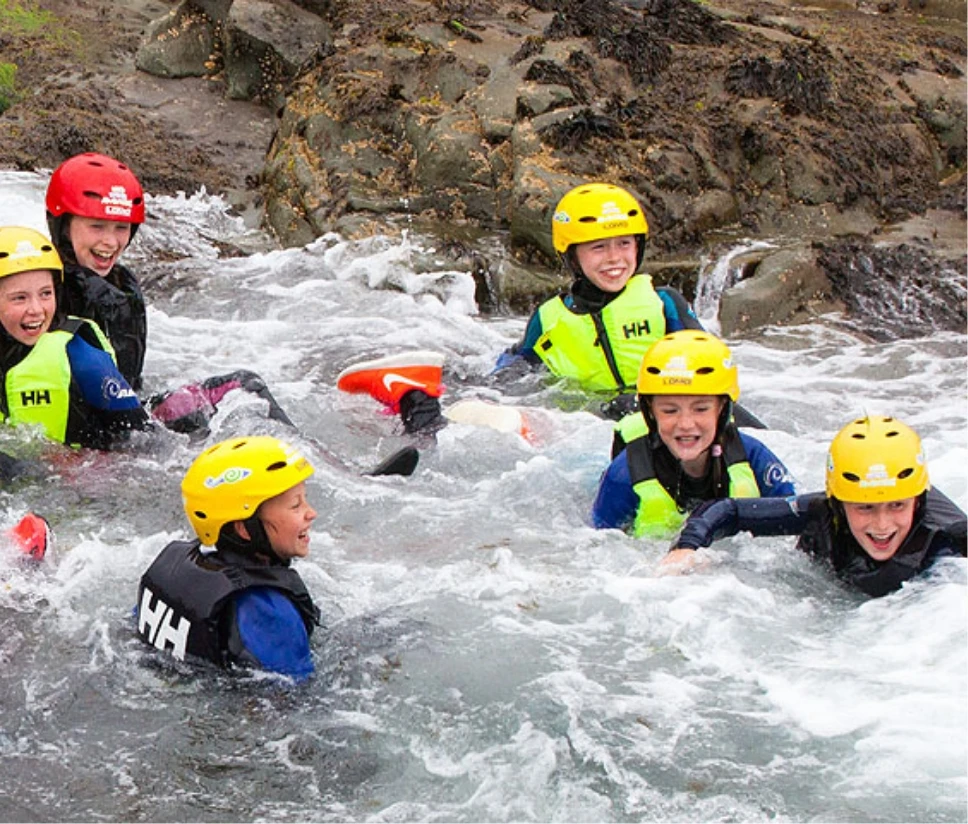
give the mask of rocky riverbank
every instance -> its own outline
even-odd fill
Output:
[[[20,97],[0,118],[0,165],[50,167],[77,150],[98,149],[127,159],[151,191],[222,191],[253,222],[261,220],[286,244],[302,244],[331,229],[353,236],[407,224],[505,234],[510,255],[497,264],[462,236],[451,243],[461,264],[485,278],[495,304],[522,311],[556,284],[541,268],[553,264],[546,223],[555,197],[583,178],[620,181],[642,196],[652,228],[649,267],[656,277],[692,290],[701,255],[738,237],[769,238],[774,247],[745,256],[722,307],[726,333],[850,306],[851,273],[875,258],[917,269],[921,291],[964,289],[965,251],[966,52],[962,2],[826,2],[806,7],[787,2],[616,0],[438,3],[374,0],[215,0],[94,2],[45,2],[57,38],[4,33],[2,60],[17,63]],[[958,313],[937,313],[940,328],[965,328],[964,300]]]

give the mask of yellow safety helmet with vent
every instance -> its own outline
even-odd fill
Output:
[[[52,242],[41,233],[31,228],[15,226],[0,227],[0,278],[34,270],[48,270],[55,274],[58,282],[63,279],[63,264]]]
[[[621,187],[603,183],[590,183],[576,187],[564,195],[558,203],[552,218],[552,237],[554,248],[562,255],[573,245],[608,238],[630,235],[639,236],[639,263],[644,250],[644,242],[649,230],[643,210],[634,196]]]
[[[214,546],[225,523],[249,519],[263,502],[288,490],[312,476],[314,470],[305,457],[289,444],[270,436],[251,436],[231,439],[216,444],[199,455],[188,469],[181,486],[185,510],[194,531],[205,546]]]
[[[825,483],[827,496],[849,503],[876,503],[902,500],[919,496],[930,487],[928,472],[919,436],[908,426],[891,417],[881,416],[867,416],[853,421],[842,428],[832,440],[828,454]]]
[[[731,352],[728,346],[712,334],[699,330],[680,330],[666,335],[657,341],[646,351],[640,368],[637,386],[638,393],[645,396],[662,395],[727,395],[733,403],[738,400],[740,394],[737,368],[733,362]]]

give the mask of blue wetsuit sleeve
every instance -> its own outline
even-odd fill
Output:
[[[708,546],[714,541],[746,531],[755,536],[797,535],[803,532],[812,517],[816,517],[819,508],[810,505],[818,494],[782,498],[764,498],[720,499],[703,503],[691,513],[677,539],[671,544],[675,548],[695,549]]]
[[[747,457],[756,479],[762,497],[789,497],[797,494],[793,477],[779,458],[767,447],[755,438],[743,432],[739,432],[740,437],[745,449]]]
[[[238,638],[247,654],[252,658],[255,664],[263,669],[287,675],[297,680],[303,680],[313,673],[314,669],[309,646],[309,636],[304,622],[296,607],[284,593],[269,587],[253,587],[238,594],[233,601]]]
[[[628,465],[626,452],[624,450],[615,457],[602,475],[592,511],[591,520],[594,527],[600,529],[614,528],[625,529],[633,523],[639,504],[639,499],[632,485]]]
[[[681,293],[671,287],[660,286],[656,288],[656,292],[662,301],[666,324],[666,334],[687,329],[694,329],[703,330],[702,325],[696,316],[692,308]]]
[[[78,335],[74,335],[67,345],[66,350],[71,366],[72,376],[85,402],[98,410],[110,412],[124,412],[140,408],[140,402],[136,394],[119,371],[110,355],[105,351],[93,346]]]
[[[522,340],[503,352],[498,358],[493,371],[498,371],[518,362],[524,361],[532,365],[538,365],[542,362],[535,351],[535,345],[543,333],[542,325],[538,311],[535,311],[529,320]]]

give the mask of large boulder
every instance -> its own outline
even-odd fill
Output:
[[[211,72],[213,58],[216,47],[216,21],[206,10],[204,4],[193,0],[185,0],[166,15],[152,22],[147,28],[135,57],[135,65],[140,70],[157,76],[169,78],[186,77],[202,77]]]
[[[273,109],[285,104],[284,87],[309,60],[330,47],[332,39],[330,26],[318,16],[303,9],[290,0],[234,0],[224,21],[224,67],[228,97],[239,99],[260,99]]]
[[[818,314],[833,308],[832,288],[827,276],[818,263],[816,251],[807,246],[800,245],[789,248],[757,253],[760,262],[745,260],[750,276],[724,291],[720,299],[719,319],[722,333],[728,337],[743,333],[763,326],[804,319],[807,314]]]

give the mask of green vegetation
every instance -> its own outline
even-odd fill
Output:
[[[13,105],[23,93],[23,88],[18,89],[18,74],[21,85],[30,86],[30,75],[44,72],[43,61],[38,62],[38,56],[44,53],[67,52],[76,58],[81,58],[82,43],[78,34],[67,26],[64,21],[51,12],[40,8],[38,0],[0,0],[0,42],[4,46],[0,61],[0,114]]]
[[[11,63],[0,62],[0,115],[15,102],[16,92],[15,80],[17,66]]]
[[[51,13],[38,8],[36,4],[30,0],[0,0],[0,34],[20,36],[29,36],[43,33],[44,28],[52,26],[56,19]]]

